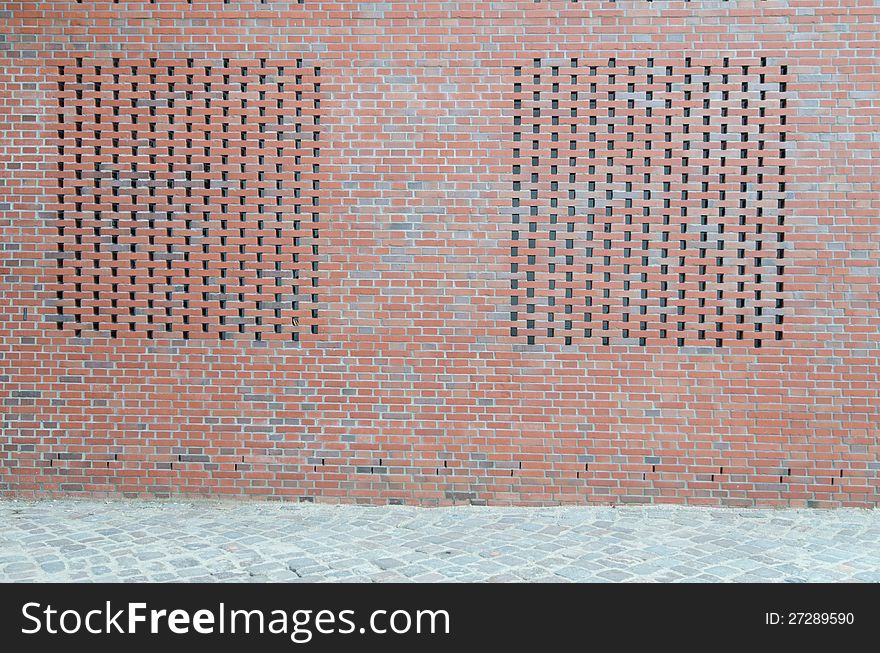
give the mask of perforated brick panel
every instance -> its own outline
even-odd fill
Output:
[[[532,343],[593,341],[644,345],[673,339],[679,345],[755,345],[782,337],[782,310],[786,135],[786,66],[769,66],[765,59],[710,60],[611,59],[599,61],[532,62],[514,69],[512,289],[511,333]]]
[[[82,333],[99,332],[113,336],[208,338],[242,336],[259,339],[293,339],[316,328],[320,101],[319,69],[304,66],[302,59],[268,60],[119,59],[82,59],[57,68],[57,269],[54,291],[58,327]]]

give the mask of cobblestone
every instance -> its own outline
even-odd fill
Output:
[[[424,509],[402,506],[375,507],[213,502],[184,502],[0,501],[0,581],[130,581],[311,581],[432,582],[449,581],[632,582],[843,581],[880,582],[880,510],[745,510],[683,507],[451,508]]]

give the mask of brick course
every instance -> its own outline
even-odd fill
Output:
[[[0,492],[5,496],[241,497],[328,502],[438,504],[676,503],[741,506],[876,506],[880,497],[880,41],[880,6],[870,0],[434,2],[212,1],[98,2],[65,0],[0,4],[0,253],[0,348],[3,388]]]

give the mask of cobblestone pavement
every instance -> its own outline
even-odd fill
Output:
[[[104,502],[88,501],[1,501],[0,506],[0,580],[5,581],[703,581],[880,581],[880,510],[747,510],[670,507],[510,508],[471,507],[424,509],[398,506],[380,507],[330,506],[297,504]]]

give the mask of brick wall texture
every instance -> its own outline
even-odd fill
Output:
[[[874,0],[354,1],[62,0],[0,3],[0,354],[2,381],[0,496],[214,497],[387,504],[507,504],[668,503],[739,506],[877,506],[880,494],[880,4]]]

